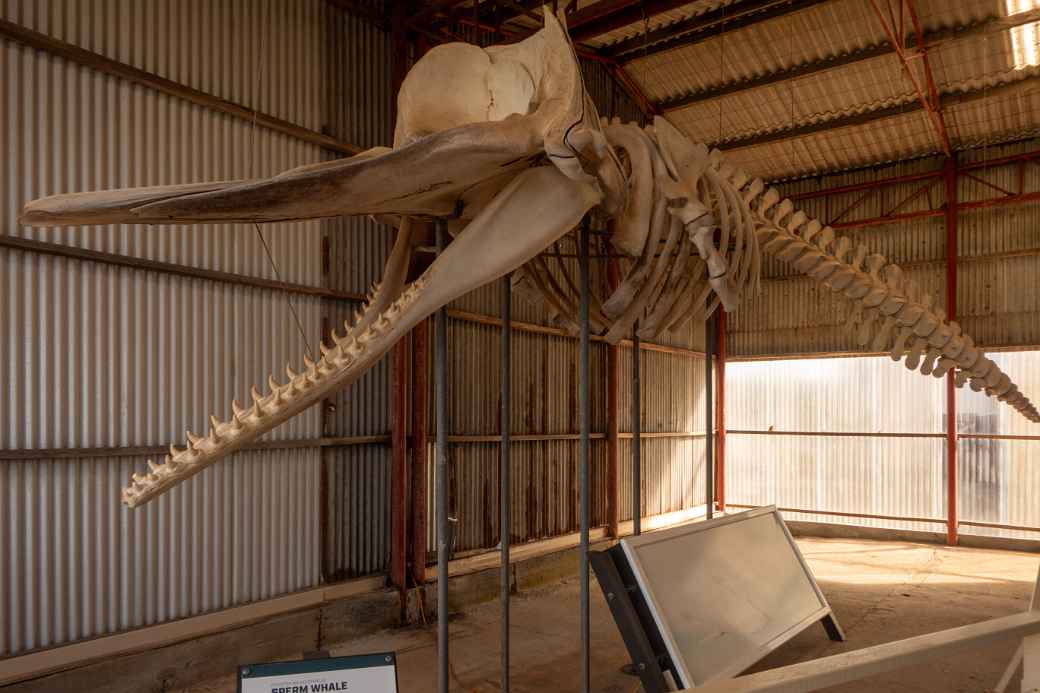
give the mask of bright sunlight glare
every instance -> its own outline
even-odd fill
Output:
[[[1038,57],[1037,36],[1037,23],[1031,23],[1012,28],[1010,32],[1013,52],[1014,66],[1015,70],[1040,64]],[[1040,7],[1040,0],[1005,0],[1007,16],[1011,16]]]

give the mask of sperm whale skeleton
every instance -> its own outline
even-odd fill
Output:
[[[383,277],[342,335],[334,329],[317,362],[305,357],[300,373],[286,367],[286,383],[269,376],[266,394],[252,387],[252,406],[233,405],[227,421],[211,416],[211,430],[203,437],[187,431],[187,446],[170,446],[170,454],[144,474],[134,474],[121,499],[132,508],[141,505],[356,380],[413,327],[455,298],[512,271],[514,285],[528,296],[537,296],[564,327],[578,327],[574,297],[548,270],[542,255],[588,216],[610,232],[609,243],[621,257],[622,277],[610,296],[590,306],[590,327],[614,344],[637,327],[643,339],[710,315],[720,303],[731,312],[758,293],[761,252],[775,255],[847,301],[847,323],[857,342],[936,379],[952,372],[956,382],[1004,401],[1035,423],[1040,414],[1015,385],[900,268],[796,208],[775,189],[726,163],[721,153],[693,143],[660,116],[648,127],[602,121],[585,89],[573,47],[560,19],[547,10],[543,29],[519,43],[481,48],[457,42],[433,48],[411,68],[400,90],[393,148],[378,147],[349,158],[299,167],[266,180],[204,183],[58,195],[31,202],[22,211],[22,223],[38,226],[265,222],[370,214],[398,229]],[[446,219],[451,239],[445,250],[423,266],[416,248],[429,245],[434,219]]]

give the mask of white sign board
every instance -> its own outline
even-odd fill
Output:
[[[393,653],[379,653],[366,655],[247,665],[239,668],[237,693],[397,693],[396,661]]]
[[[620,542],[671,658],[680,675],[680,688],[694,687],[713,680],[735,676],[811,624],[830,614],[830,608],[774,506],[625,539]]]

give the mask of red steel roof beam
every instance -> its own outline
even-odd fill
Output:
[[[896,30],[885,17],[877,0],[869,0],[891,44],[902,64],[904,71],[912,83],[918,99],[926,112],[939,139],[944,153],[948,156],[952,156],[952,149],[943,117],[939,105],[939,99],[931,74],[930,66],[927,60],[926,48],[921,40],[923,35],[916,19],[916,11],[911,9],[910,13],[918,39],[918,49],[913,55],[907,54],[902,42],[902,31],[897,35]],[[922,86],[911,65],[909,60],[922,58],[927,85]],[[900,20],[902,21],[903,0],[900,0]],[[912,5],[913,0],[907,0],[908,4]],[[887,5],[891,15],[891,4]]]
[[[896,176],[872,181],[797,193],[789,196],[792,201],[811,199],[888,186],[932,178],[938,178],[944,175],[944,169],[940,169],[926,172]],[[1018,162],[1028,162],[1037,160],[1040,156],[1040,149],[1034,151],[958,165],[958,172],[963,174],[968,171],[991,168]]]
[[[947,156],[951,155],[952,149],[942,110],[941,101],[935,83],[924,33],[920,24],[916,7],[916,0],[906,0],[907,10],[910,16],[916,38],[917,50],[922,61],[928,94],[937,123],[938,131],[943,143]]]

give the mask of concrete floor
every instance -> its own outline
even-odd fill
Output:
[[[1027,607],[1040,557],[1034,554],[944,547],[936,545],[860,540],[802,538],[798,542],[849,639],[845,644],[830,643],[821,627],[810,628],[763,660],[755,670],[788,664],[1023,611]],[[518,693],[579,689],[578,582],[574,579],[517,595],[513,601],[512,690]],[[1010,641],[949,659],[926,661],[912,668],[833,689],[860,693],[961,691],[988,692],[999,678],[1018,644]],[[481,605],[453,618],[451,637],[453,690],[469,693],[499,691],[499,628],[497,603]],[[331,647],[334,656],[392,650],[397,652],[401,693],[422,693],[436,691],[436,641],[433,627],[415,627],[390,631]],[[635,693],[639,681],[620,672],[628,657],[598,587],[592,583],[592,690],[607,693]],[[231,676],[187,689],[186,693],[230,693],[236,689]]]

